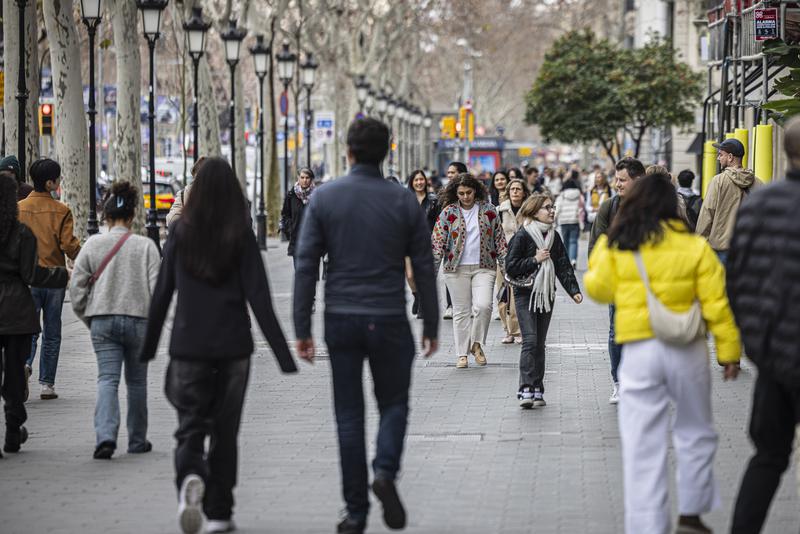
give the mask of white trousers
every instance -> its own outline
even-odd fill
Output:
[[[467,356],[474,341],[485,347],[486,338],[491,319],[494,286],[496,274],[495,270],[482,268],[477,265],[458,266],[455,273],[445,273],[445,281],[450,293],[453,305],[453,325],[455,345],[458,356]],[[476,315],[473,319],[473,309]]]
[[[678,507],[680,515],[700,515],[708,512],[720,504],[713,473],[713,463],[718,441],[712,422],[710,372],[705,338],[701,338],[688,346],[680,347],[666,344],[656,339],[625,344],[619,373],[620,393],[618,416],[622,445],[624,476],[625,532],[629,534],[668,534],[670,530],[670,510],[668,494],[668,444],[670,425],[670,402],[675,407],[672,434],[677,466]]]

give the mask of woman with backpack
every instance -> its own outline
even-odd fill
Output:
[[[724,269],[705,240],[689,231],[679,217],[677,195],[668,175],[658,173],[638,178],[628,192],[607,234],[599,238],[589,260],[589,269],[584,278],[586,290],[594,300],[616,305],[615,328],[616,341],[624,347],[619,374],[619,418],[624,474],[625,532],[670,533],[668,453],[671,426],[678,471],[679,517],[677,533],[682,534],[710,532],[699,517],[717,506],[718,496],[713,475],[713,461],[717,446],[717,435],[713,428],[711,402],[711,381],[705,332],[707,326],[715,338],[718,362],[724,366],[725,379],[737,377],[740,354],[740,337],[726,295]]]
[[[519,325],[522,335],[518,397],[522,408],[544,407],[545,342],[555,302],[556,278],[575,302],[580,304],[583,298],[563,242],[555,228],[554,203],[550,194],[534,194],[525,201],[518,214],[521,226],[511,240],[505,264],[507,282],[514,287],[514,297]]]
[[[31,336],[41,331],[30,287],[63,288],[67,283],[67,271],[61,267],[44,268],[38,265],[37,240],[32,231],[18,220],[18,182],[13,172],[0,170],[0,378],[6,423],[6,430],[3,451],[16,454],[27,439],[28,433],[23,425],[28,418],[24,403],[26,399],[26,384],[25,363],[31,349]]]
[[[179,492],[178,521],[184,533],[200,532],[204,514],[208,519],[205,532],[227,532],[233,529],[233,491],[237,476],[238,434],[245,392],[249,377],[251,355],[254,349],[248,310],[249,305],[283,372],[296,372],[296,367],[273,308],[262,256],[249,223],[244,196],[231,166],[223,158],[208,158],[198,173],[184,210],[164,248],[164,257],[151,304],[142,360],[149,361],[155,357],[160,334],[174,293],[178,293],[169,348],[170,359],[165,386],[167,397],[178,413],[177,444],[175,455],[176,481]],[[208,436],[211,446],[206,452],[205,444]]]
[[[128,399],[127,429],[128,433],[128,453],[148,453],[153,445],[146,439],[148,423],[147,396],[147,363],[140,361],[139,356],[143,345],[149,307],[161,263],[160,253],[152,239],[132,233],[131,228],[137,207],[141,202],[138,190],[128,182],[117,181],[113,184],[103,204],[103,211],[109,232],[93,235],[88,239],[78,255],[70,284],[70,297],[75,314],[89,327],[98,365],[97,394],[94,422],[96,436],[95,459],[110,459],[116,449],[120,417],[118,391],[123,365]]]

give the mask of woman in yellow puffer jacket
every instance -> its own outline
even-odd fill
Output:
[[[624,346],[620,375],[619,422],[624,465],[625,532],[630,533],[667,534],[670,530],[670,508],[668,498],[668,444],[670,425],[670,404],[674,405],[673,438],[678,470],[679,534],[712,532],[700,521],[700,515],[709,512],[719,501],[712,471],[718,438],[713,428],[711,405],[711,382],[706,341],[703,335],[686,345],[670,344],[657,339],[650,325],[646,289],[634,259],[634,251],[639,250],[654,294],[663,305],[675,313],[687,312],[695,301],[699,302],[706,325],[715,338],[718,362],[724,366],[725,379],[737,377],[740,352],[740,338],[726,294],[724,269],[706,241],[692,234],[679,219],[677,196],[667,174],[652,174],[638,179],[621,206],[608,235],[599,239],[589,260],[589,269],[584,278],[586,293],[596,301],[616,305],[616,341]]]

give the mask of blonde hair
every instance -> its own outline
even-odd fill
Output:
[[[522,205],[517,216],[519,223],[525,225],[535,220],[535,216],[547,200],[553,201],[552,195],[545,193],[534,193],[527,198]]]

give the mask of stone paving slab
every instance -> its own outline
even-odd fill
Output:
[[[440,352],[431,359],[415,362],[409,434],[399,486],[409,509],[409,533],[614,533],[622,531],[622,480],[616,409],[606,403],[611,388],[606,347],[607,310],[590,302],[575,306],[560,289],[548,342],[547,408],[521,412],[515,399],[519,345],[501,345],[502,330],[499,321],[492,321],[486,369],[455,370],[451,322],[443,320]],[[110,463],[92,460],[96,365],[87,330],[65,306],[64,337],[57,381],[58,401],[40,401],[35,395],[28,404],[30,439],[21,453],[0,460],[0,530],[3,534],[176,532],[172,453],[176,416],[163,394],[167,333],[149,375],[149,436],[155,447],[149,455],[127,455],[123,447]],[[331,533],[341,509],[337,447],[330,388],[329,363],[323,354],[313,366],[302,364],[300,374],[281,376],[259,332],[240,436],[240,463],[235,515],[241,533]],[[752,449],[746,436],[754,371],[747,363],[738,382],[724,383],[714,367],[713,401],[720,444],[715,466],[723,505],[707,517],[717,533],[727,531],[738,484]],[[275,306],[288,337],[293,338],[290,310],[292,268],[283,243],[266,253]],[[778,534],[798,531],[798,500],[793,474],[787,471],[764,532]],[[368,440],[371,449],[378,419],[373,399],[368,400]],[[369,532],[386,532],[377,506],[370,517]],[[313,323],[317,341],[322,342],[321,303]],[[365,371],[365,393],[370,394],[371,382]],[[123,414],[125,389],[120,387]],[[119,442],[128,440],[123,427]]]

